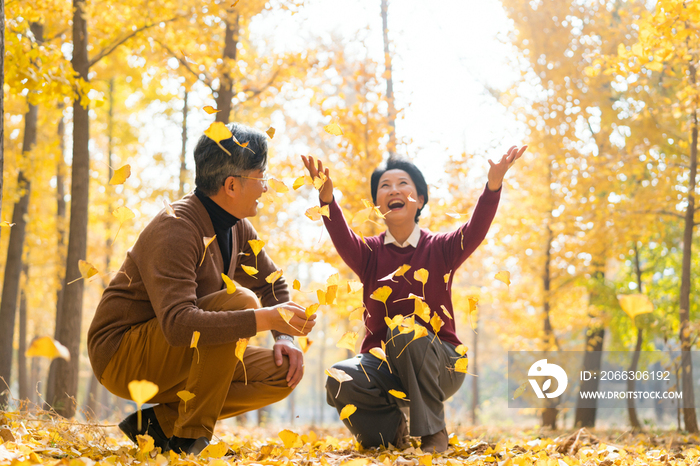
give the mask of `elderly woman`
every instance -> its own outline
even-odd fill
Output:
[[[373,172],[371,179],[372,199],[385,218],[387,230],[377,236],[362,239],[350,229],[333,195],[333,184],[329,170],[311,156],[301,158],[312,178],[323,172],[327,178],[319,193],[321,205],[329,205],[330,216],[323,219],[337,252],[363,283],[364,319],[366,330],[359,356],[334,364],[353,378],[340,386],[334,378],[328,378],[326,385],[328,403],[340,412],[345,405],[352,404],[358,409],[352,416],[352,424],[345,418],[344,423],[364,448],[392,444],[399,448],[406,446],[409,432],[406,420],[400,408],[408,406],[410,415],[410,435],[420,437],[422,451],[443,452],[449,447],[444,412],[444,402],[458,390],[464,379],[464,374],[454,371],[454,361],[461,356],[454,350],[461,343],[456,334],[451,296],[452,279],[456,270],[473,252],[485,238],[498,206],[503,178],[513,162],[522,156],[527,146],[519,148],[514,146],[496,163],[489,160],[488,182],[476,205],[472,218],[455,231],[448,233],[433,233],[417,226],[421,211],[428,201],[428,188],[421,172],[411,161],[391,158]],[[431,319],[436,313],[444,323],[435,336],[429,329],[427,336],[412,342],[414,332],[401,333],[399,328],[389,329],[385,317],[408,316],[414,313],[415,299],[407,299],[412,293],[428,305]],[[391,288],[391,293],[385,303],[370,296],[383,285]],[[413,271],[404,278],[388,280],[393,273],[406,264]],[[421,268],[429,272],[426,284],[408,278]],[[369,350],[384,346],[388,364],[371,354]],[[401,399],[391,395],[390,390],[402,391],[407,397]],[[415,323],[433,329],[426,321],[416,317]]]

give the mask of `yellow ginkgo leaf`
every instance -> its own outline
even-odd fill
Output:
[[[374,291],[370,296],[371,299],[382,302],[385,306],[387,317],[388,315],[388,308],[386,302],[388,298],[392,292],[392,288],[388,286],[382,286]]]
[[[186,412],[186,406],[187,402],[195,397],[195,394],[192,393],[186,390],[182,390],[177,392],[177,396],[184,402],[184,409]]]
[[[311,315],[315,314],[320,304],[319,303],[315,303],[309,306],[305,309],[305,313],[308,319]]]
[[[248,266],[241,264],[241,266],[245,273],[256,278],[258,277],[254,277],[258,272],[258,270],[254,267]]]
[[[427,270],[423,268],[416,270],[414,273],[414,279],[422,283],[423,287],[423,297],[425,297],[425,285],[427,282],[429,275],[429,274],[428,270]]]
[[[6,228],[10,228],[16,224],[14,223],[10,223],[7,221],[1,221],[0,223],[0,227]]]
[[[170,204],[166,199],[163,199],[163,202],[165,210],[168,215],[173,217],[177,219],[181,218],[177,216],[173,208]]]
[[[349,417],[356,412],[357,409],[355,405],[351,404],[348,404],[343,407],[340,413],[340,420],[348,419],[348,422],[352,425],[350,420]]]
[[[270,178],[269,180],[268,178],[268,186],[272,189],[278,193],[285,193],[289,191],[289,189],[285,183],[274,178]]]
[[[496,273],[494,278],[506,284],[506,285],[510,285],[511,284],[510,277],[510,272],[508,271],[498,271],[500,272]]]
[[[351,376],[345,372],[340,369],[335,368],[331,367],[332,368],[326,369],[325,373],[330,377],[338,381],[339,383],[339,387],[336,397],[336,399],[341,389],[343,381],[348,381],[353,380]]]
[[[367,246],[370,251],[372,251],[371,247],[368,245],[366,240],[361,232],[358,233],[363,243]]]
[[[298,342],[300,347],[304,353],[306,353],[311,345],[314,342],[307,337],[298,337]]]
[[[419,298],[414,300],[414,314],[420,318],[427,323],[430,319],[431,310],[428,304],[423,301],[423,300]]]
[[[444,324],[444,322],[436,312],[430,319],[430,324],[433,330],[435,335],[438,339],[439,340],[438,334],[441,328]]]
[[[338,124],[334,123],[330,123],[332,124],[325,125],[323,128],[326,132],[332,135],[338,136],[343,134],[343,132],[341,128]]]
[[[248,242],[255,257],[255,267],[257,270],[257,257],[260,252],[264,246],[265,245],[265,241],[258,239],[252,239],[254,240],[249,240]]]
[[[241,362],[242,365],[243,363],[244,373],[245,385],[247,385],[247,375],[245,365],[243,360],[244,358],[245,351],[247,347],[248,343],[248,338],[240,338],[237,342],[234,354]]]
[[[409,264],[403,264],[394,271],[392,272],[388,275],[384,277],[379,279],[378,281],[390,280],[394,282],[398,282],[392,278],[396,277],[400,277],[403,276],[408,282],[408,280],[405,276],[406,272],[412,268]]]
[[[206,106],[202,109],[208,114],[214,114],[219,112],[222,110],[218,110],[211,106]]]
[[[400,391],[392,389],[391,389],[387,392],[391,395],[399,399],[404,399],[406,398],[406,394]]]
[[[468,358],[464,357],[463,357],[456,360],[454,369],[456,372],[467,373],[468,363]]]
[[[297,190],[306,184],[306,176],[300,176],[294,181],[293,185],[293,189],[296,190]]]
[[[283,272],[281,269],[275,271],[270,274],[265,278],[266,282],[270,283],[272,286],[273,297],[277,300],[274,290],[274,283],[282,276]]]
[[[448,310],[444,305],[441,305],[441,309],[442,309],[444,314],[445,314],[447,318],[452,319],[453,319],[452,315],[451,314]]]
[[[318,206],[311,207],[304,212],[306,216],[313,221],[321,220],[322,216],[327,216],[325,217],[330,218],[330,210],[328,205],[322,207]]]
[[[317,177],[313,177],[312,183],[315,188],[316,189],[320,191],[327,179],[326,175],[322,172],[319,172]]]
[[[201,266],[204,260],[209,245],[215,240],[216,236],[215,234],[214,236],[210,237],[203,237],[204,251],[202,258],[199,265]]]
[[[301,285],[298,279],[295,279],[293,282],[293,289],[297,291],[300,291],[301,287]]]
[[[446,215],[456,219],[459,219],[461,216],[461,214],[453,212],[447,212]]]
[[[446,285],[446,290],[447,290],[449,286],[449,282],[452,271],[451,271],[444,275],[444,281]]]
[[[315,292],[317,293],[317,297],[319,304],[324,305],[326,304],[326,294],[325,290],[321,289],[319,289]]]
[[[278,433],[280,438],[283,442],[286,449],[289,449],[294,447],[299,439],[299,434],[293,432],[289,430],[285,429]]]
[[[513,399],[514,400],[518,398],[526,391],[527,387],[530,384],[527,382],[525,382],[519,386],[514,392]]]
[[[120,223],[117,232],[113,241],[112,242],[114,243],[123,223],[135,217],[134,212],[125,206],[120,206],[111,213]]]
[[[190,346],[190,348],[194,348],[197,353],[198,362],[199,364],[199,352],[198,347],[197,347],[200,336],[200,332],[198,331],[194,331],[192,335]]]
[[[415,203],[418,202],[412,197],[410,193],[409,193],[407,198],[408,202],[412,202]]]
[[[397,356],[397,359],[401,355],[406,348],[414,341],[420,338],[422,338],[428,335],[428,332],[426,328],[421,325],[414,325],[413,332],[414,330],[414,335],[411,341],[409,341],[406,345],[400,352]]]
[[[390,329],[393,330],[404,321],[404,316],[402,315],[396,315],[391,320],[388,316],[384,318],[385,322]]]
[[[127,164],[115,170],[109,182],[110,185],[118,185],[122,184],[130,177],[131,173],[131,165]]]
[[[329,276],[326,282],[327,287],[328,286],[335,285],[339,285],[340,283],[340,278],[339,273],[334,273]]]
[[[379,368],[385,362],[387,363],[387,367],[389,368],[391,374],[393,372],[392,371],[387,359],[385,351],[381,348],[375,347],[376,348],[371,348],[369,351],[372,355],[376,357],[382,361],[378,367]]]
[[[234,136],[224,123],[220,122],[213,122],[203,133],[208,137],[214,141],[220,148],[230,156],[231,154],[228,150],[221,145],[221,141],[227,139],[231,138]]]
[[[134,380],[128,383],[128,388],[131,398],[137,405],[138,412],[137,419],[137,429],[141,431],[141,406],[155,396],[159,392],[159,387],[155,384],[147,380]]]
[[[474,332],[477,333],[476,330],[478,323],[478,311],[474,310],[476,311],[473,311],[469,312],[469,318],[470,324]]]
[[[50,337],[47,336],[34,339],[25,353],[25,357],[45,357],[52,360],[58,357],[65,359],[66,361],[70,361],[70,352],[64,345]]]
[[[354,293],[360,290],[363,286],[361,282],[356,280],[348,280],[347,285],[348,289],[348,293]]]
[[[634,322],[636,316],[651,313],[653,312],[654,308],[653,304],[647,295],[641,294],[631,294],[629,295],[618,295],[617,297],[622,309],[630,318]]]
[[[333,305],[335,302],[337,296],[338,286],[339,285],[331,285],[327,287],[325,295],[325,304],[328,305]]]
[[[359,211],[353,216],[351,224],[352,227],[358,227],[368,220],[371,213],[373,209],[370,207]]]
[[[270,127],[266,132],[267,135],[272,139],[274,138],[276,131],[274,127]]]
[[[155,449],[154,440],[150,435],[137,435],[136,437],[139,449],[139,452],[143,454],[147,454]]]
[[[199,454],[200,457],[205,458],[221,458],[227,454],[229,450],[229,446],[224,442],[219,441],[219,442],[215,444],[211,443],[204,448]],[[221,466],[230,464],[222,460],[214,460],[224,464]],[[209,463],[209,466],[217,466],[215,462],[213,461]]]
[[[78,264],[81,275],[82,276],[67,283],[69,285],[81,279],[89,280],[91,278],[97,275],[99,272],[92,264],[88,262],[80,259]]]
[[[349,320],[363,320],[365,309],[364,305],[363,305],[356,308],[351,311],[348,317]]]
[[[232,279],[222,272],[221,276],[226,286],[227,294],[232,294],[236,291],[236,287],[235,283],[231,280]]]
[[[344,334],[341,338],[336,345],[339,348],[345,348],[355,353],[356,342],[358,338],[358,333],[350,331]]]
[[[278,308],[278,312],[285,322],[291,326],[290,321],[294,316],[294,312],[288,309],[284,308]]]
[[[461,356],[463,356],[467,353],[468,349],[465,345],[461,344],[456,347],[455,348],[455,352]]]

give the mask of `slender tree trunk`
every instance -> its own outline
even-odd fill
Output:
[[[77,393],[84,280],[80,280],[65,288],[63,302],[58,314],[55,338],[67,347],[71,356],[71,360],[55,359],[51,366],[48,385],[47,400],[61,416],[72,417],[75,412],[75,397]],[[79,96],[73,103],[73,147],[70,226],[66,264],[66,280],[80,277],[78,262],[86,258],[89,185],[89,118],[87,105],[82,107]],[[73,31],[73,51],[72,64],[80,79],[87,81],[89,68],[87,49],[87,24],[85,16],[85,0],[74,0]]]
[[[470,411],[472,425],[475,426],[479,424],[478,417],[479,390],[478,377],[478,335],[476,332],[478,328],[478,322],[472,334],[473,360],[470,365],[472,373],[476,375],[472,377],[472,397]]]
[[[24,170],[20,170],[17,181],[21,196],[14,206],[12,221],[15,224],[10,231],[10,235],[3,283],[2,298],[0,305],[0,377],[10,384],[12,367],[14,334],[21,274],[23,265],[23,255],[27,215],[29,204],[31,188],[30,182],[25,176]],[[23,158],[28,158],[36,142],[37,128],[38,107],[30,104],[25,117],[25,128],[23,142]],[[0,405],[4,405],[7,401],[6,395],[0,395]]]
[[[31,358],[29,366],[29,375],[28,379],[29,393],[28,399],[35,405],[40,397],[39,390],[40,389],[39,384],[41,380],[41,358]]]
[[[59,121],[57,130],[59,142],[59,152],[56,164],[56,198],[57,206],[56,217],[57,239],[57,264],[65,264],[66,256],[65,245],[66,247],[66,215],[65,186],[65,139],[65,120],[63,114],[63,105],[62,103],[57,106],[61,112],[61,117]],[[64,269],[60,269],[58,280],[59,286],[56,293],[56,315],[58,316],[62,305],[63,299],[65,278]]]
[[[93,373],[89,381],[85,405],[87,406],[87,416],[96,420],[100,419],[102,414],[100,404],[101,385]]]
[[[188,102],[188,97],[189,93],[186,88],[184,93],[183,110],[182,137],[182,143],[180,161],[179,186],[178,193],[178,198],[182,198],[185,194],[184,187],[187,173],[186,160],[187,130]]]
[[[230,12],[224,20],[225,28],[223,59],[223,71],[215,100],[219,111],[216,115],[216,120],[227,124],[230,120],[232,107],[233,89],[233,80],[231,70],[231,64],[236,60],[236,50],[238,37],[239,19],[238,13]]]
[[[294,397],[295,392],[293,390],[288,397],[288,403],[290,416],[289,419],[289,426],[293,426],[295,422],[295,395]]]
[[[542,277],[543,283],[543,305],[544,317],[543,321],[544,327],[544,345],[545,351],[557,350],[558,346],[551,323],[550,316],[551,275],[551,254],[552,244],[554,236],[549,222],[546,227],[548,233],[547,237],[544,269]],[[557,401],[553,399],[546,399],[547,404],[542,413],[542,426],[547,428],[556,429],[556,419],[559,411],[556,407]],[[551,180],[551,167],[550,165],[549,177]]]
[[[17,362],[18,370],[19,400],[26,401],[29,397],[29,390],[27,372],[27,358],[25,354],[27,346],[27,302],[26,295],[27,285],[29,278],[28,274],[29,270],[28,265],[25,261],[23,265],[22,276],[23,276],[20,293],[19,316],[19,336]]]
[[[686,432],[699,433],[695,409],[694,392],[695,384],[693,378],[691,352],[692,347],[690,325],[691,264],[692,256],[692,247],[695,207],[695,196],[697,168],[698,134],[698,123],[697,108],[693,108],[690,153],[690,168],[683,240],[682,273],[680,295],[680,330],[682,389],[683,395],[683,418]],[[696,68],[691,64],[690,69],[692,83],[696,84]]]
[[[0,214],[2,209],[2,201],[4,182],[3,184],[4,176],[4,92],[0,92]],[[4,63],[5,47],[4,43],[5,33],[5,23],[4,0],[0,0],[0,38],[3,38],[0,41],[0,89],[4,89]]]
[[[629,370],[630,372],[635,373],[638,367],[643,340],[643,328],[638,328],[636,343],[632,361]],[[642,427],[636,412],[634,399],[628,397],[627,401],[627,405],[630,424],[634,431],[641,431]],[[635,258],[634,263],[636,279],[639,293],[643,293],[642,286],[642,274],[637,243],[634,243]],[[635,390],[636,382],[634,378],[629,378],[627,382],[627,389],[629,393]]]
[[[388,122],[390,127],[389,138],[389,142],[387,148],[390,157],[394,156],[396,152],[396,137],[395,126],[396,112],[394,99],[393,80],[391,53],[390,51],[388,33],[388,0],[381,0],[381,9],[384,51],[385,77],[387,81],[387,88],[386,95],[388,106]]]

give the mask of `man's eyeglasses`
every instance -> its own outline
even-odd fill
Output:
[[[253,177],[242,175],[230,175],[231,177],[235,177],[247,179],[262,181],[263,185],[264,184],[268,183],[269,177],[265,176],[261,178],[257,177]]]

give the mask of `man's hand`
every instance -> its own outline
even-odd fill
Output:
[[[255,310],[257,332],[272,330],[295,336],[305,336],[312,330],[315,325],[316,314],[312,314],[307,320],[304,307],[290,301],[270,307],[261,308]],[[290,313],[291,317],[287,322],[280,312],[280,310],[285,313]]]
[[[520,158],[527,148],[529,146],[522,146],[519,150],[516,146],[512,146],[502,157],[500,161],[496,163],[489,159],[490,168],[488,174],[488,188],[492,191],[497,191],[501,187],[503,179],[507,171],[518,158]]]
[[[302,379],[304,372],[304,363],[303,352],[293,344],[293,342],[287,339],[278,339],[273,346],[273,352],[276,365],[280,367],[283,363],[283,355],[287,355],[289,358],[289,370],[287,374],[286,379],[289,387],[295,388]]]
[[[329,168],[324,168],[322,162],[318,159],[317,164],[312,155],[307,157],[306,157],[302,155],[301,157],[304,164],[309,173],[312,178],[318,177],[320,173],[324,173],[327,179],[319,191],[319,196],[320,200],[327,204],[332,202],[333,198],[333,183],[329,173]]]

